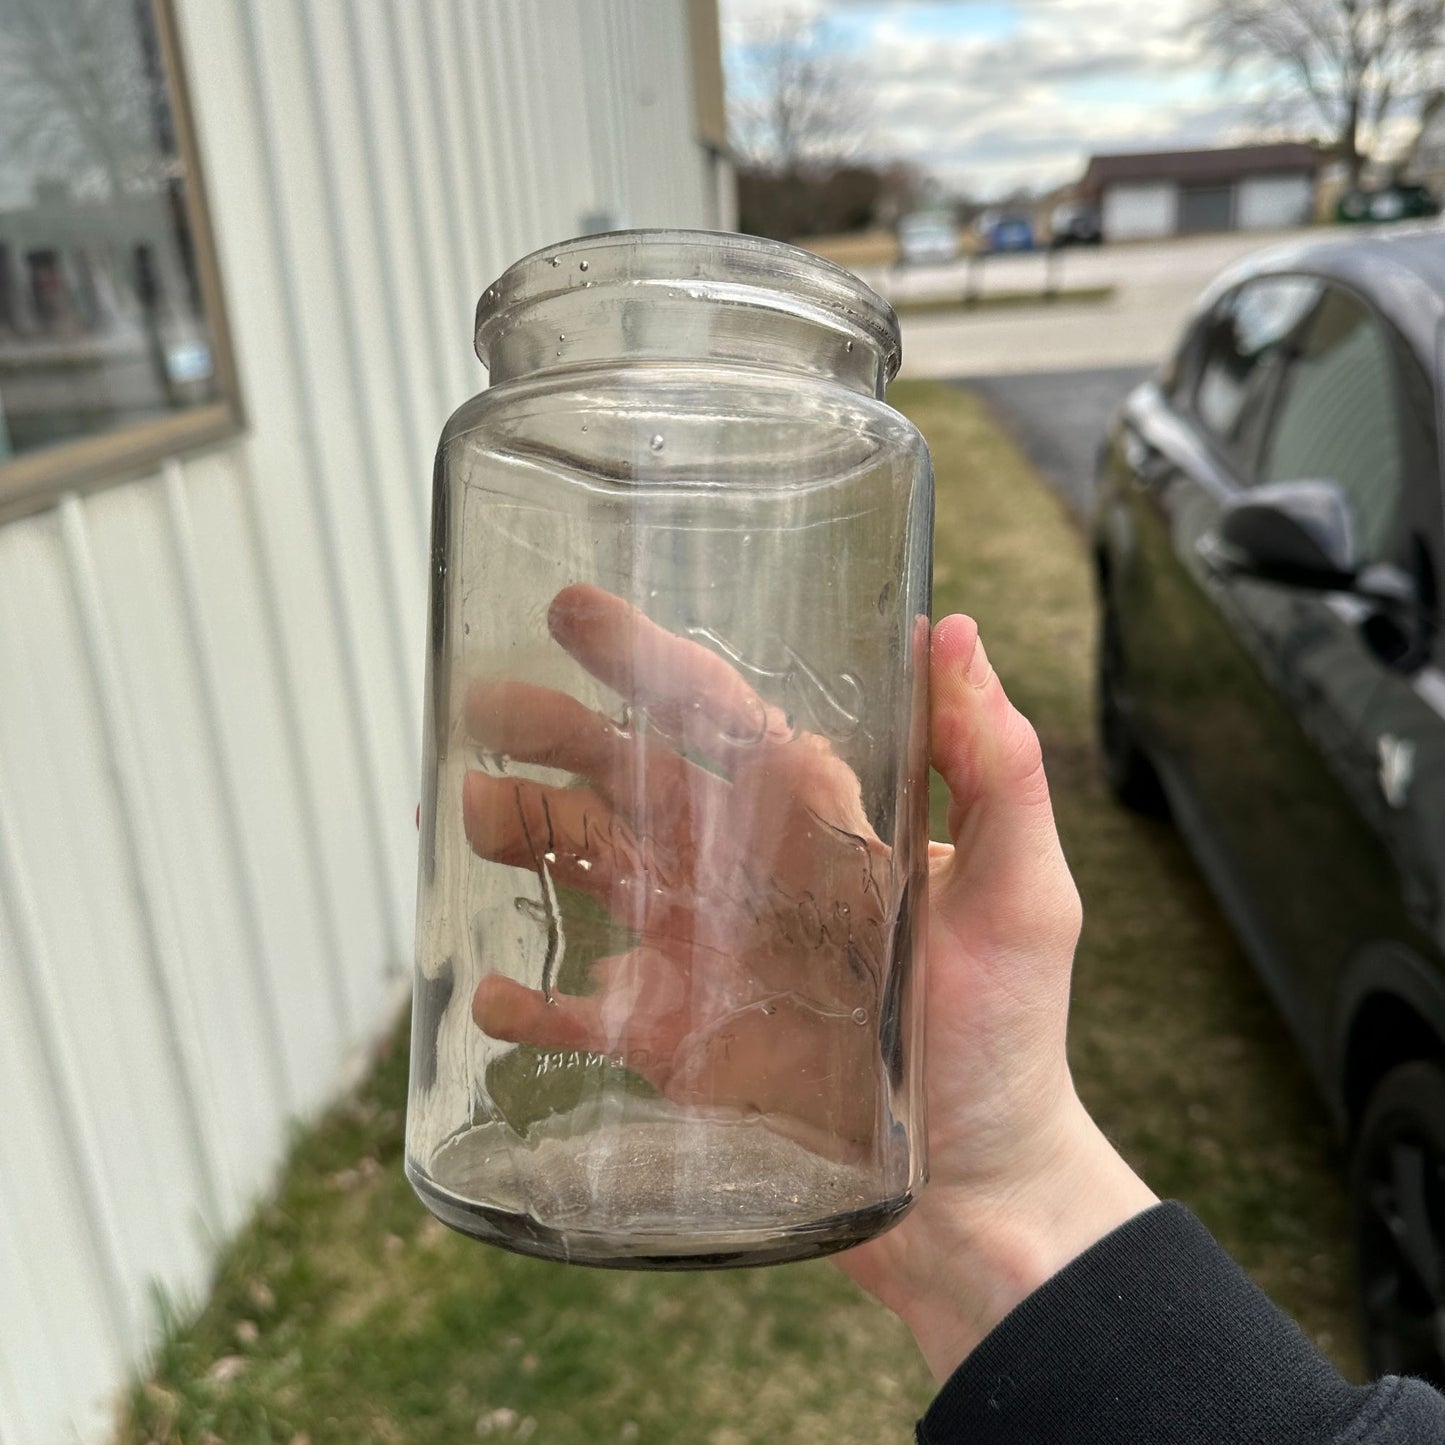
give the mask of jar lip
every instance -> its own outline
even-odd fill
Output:
[[[680,287],[717,283],[782,293],[784,310],[789,300],[803,309],[821,308],[878,350],[885,380],[893,380],[901,361],[900,325],[893,307],[854,273],[813,253],[785,243],[735,232],[642,228],[590,234],[547,245],[515,261],[483,293],[476,310],[475,341],[477,356],[489,367],[494,340],[508,317],[519,307],[603,285],[674,282]]]

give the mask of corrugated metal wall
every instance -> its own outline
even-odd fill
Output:
[[[186,1302],[203,1292],[213,1251],[271,1182],[291,1117],[311,1114],[337,1090],[347,1059],[386,1022],[410,958],[423,637],[424,541],[432,444],[446,415],[485,380],[470,351],[470,316],[478,292],[511,259],[604,213],[623,225],[718,225],[712,165],[695,143],[683,0],[175,0],[249,421],[239,440],[0,528],[0,1443],[30,1445],[104,1433],[105,1403],[156,1325],[155,1288]]]

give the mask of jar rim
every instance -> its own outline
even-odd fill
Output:
[[[477,356],[489,367],[495,337],[517,308],[606,284],[675,282],[680,286],[723,283],[730,287],[757,288],[759,305],[770,305],[764,298],[769,291],[777,298],[771,303],[776,310],[824,311],[837,325],[854,330],[879,353],[884,381],[893,380],[901,361],[901,329],[893,307],[853,272],[813,253],[785,243],[740,233],[689,229],[638,228],[585,235],[543,246],[514,262],[483,293],[476,310],[475,341]]]

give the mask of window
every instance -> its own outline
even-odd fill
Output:
[[[1390,547],[1403,487],[1402,450],[1389,341],[1364,304],[1346,293],[1331,288],[1306,327],[1285,374],[1274,421],[1261,458],[1260,481],[1330,480],[1342,487],[1354,511],[1360,554],[1365,561],[1382,561]]]
[[[166,0],[0,0],[0,513],[37,505],[59,487],[92,485],[182,447],[223,435],[237,424],[234,384]]]
[[[1322,289],[1318,282],[1298,277],[1271,277],[1247,284],[1223,300],[1205,325],[1202,359],[1193,403],[1197,416],[1236,471],[1239,481],[1247,483],[1280,369],[1283,350],[1316,305]]]

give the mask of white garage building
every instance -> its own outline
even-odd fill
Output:
[[[1317,173],[1322,162],[1318,150],[1306,144],[1285,143],[1224,149],[1095,156],[1091,159],[1078,193],[1099,207],[1105,240],[1139,239],[1222,231],[1275,229],[1303,224],[1313,216]]]

